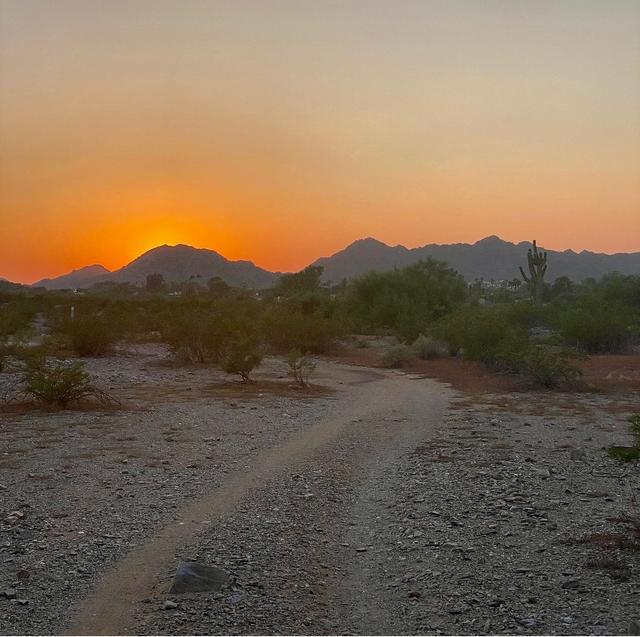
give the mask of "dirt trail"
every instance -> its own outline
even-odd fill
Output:
[[[173,565],[176,549],[202,532],[221,516],[234,510],[238,503],[277,476],[292,469],[312,456],[325,445],[339,438],[341,433],[350,426],[357,426],[365,437],[378,436],[384,431],[379,462],[373,462],[374,472],[363,481],[376,489],[385,466],[419,437],[425,435],[425,422],[438,415],[447,400],[448,393],[442,386],[430,381],[420,381],[419,386],[403,374],[381,373],[330,364],[322,364],[318,375],[340,389],[337,408],[332,415],[320,420],[309,429],[293,436],[282,445],[260,453],[251,467],[231,474],[222,487],[195,501],[179,511],[174,521],[163,527],[143,545],[134,549],[104,577],[92,595],[85,600],[67,634],[123,634],[131,631],[135,605],[147,597],[165,570]],[[357,594],[368,574],[364,572],[354,572],[345,591],[346,598]],[[384,423],[394,413],[405,423],[400,432],[388,432]],[[371,498],[362,499],[362,511],[357,515],[368,516],[374,514]],[[376,605],[368,599],[367,611],[372,618],[371,609]]]

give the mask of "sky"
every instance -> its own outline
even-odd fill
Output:
[[[295,270],[366,235],[412,247],[429,243],[473,242],[492,233],[510,241],[534,240],[548,248],[615,252],[640,250],[640,1],[634,0],[11,0],[0,0],[0,276],[25,283],[97,262],[116,269],[155,245],[182,243],[214,249],[230,259],[249,259],[270,270]]]

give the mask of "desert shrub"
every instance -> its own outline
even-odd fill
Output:
[[[230,338],[227,318],[213,312],[204,310],[190,311],[186,310],[168,319],[162,331],[163,340],[168,344],[176,358],[183,362],[217,362],[221,360],[226,352]]]
[[[224,362],[224,369],[228,374],[239,374],[245,383],[250,380],[250,373],[261,363],[263,356],[258,342],[255,337],[243,337],[232,340],[230,347],[229,352]]]
[[[315,369],[316,365],[314,361],[307,355],[303,355],[300,350],[292,349],[288,355],[287,360],[289,368],[288,373],[300,387],[305,387],[309,385],[309,378]]]
[[[31,323],[36,313],[36,305],[35,300],[16,295],[11,295],[8,302],[0,303],[0,337],[11,336],[27,333],[30,329]]]
[[[284,353],[294,349],[315,354],[325,353],[335,338],[340,332],[339,327],[323,309],[319,308],[307,313],[295,303],[284,302],[282,303],[274,303],[265,313],[263,324],[265,339],[276,351]]]
[[[608,453],[610,457],[623,462],[629,462],[635,460],[640,459],[640,414],[634,414],[629,419],[629,430],[633,438],[633,444],[630,446],[613,446],[608,448]]]
[[[45,405],[55,405],[63,408],[73,402],[89,397],[96,398],[102,402],[109,402],[113,400],[111,397],[91,384],[89,375],[84,368],[84,363],[79,361],[73,362],[59,360],[51,361],[43,358],[35,361],[30,361],[24,373],[24,393]]]
[[[430,336],[420,335],[414,342],[412,345],[413,350],[418,357],[424,360],[429,360],[442,357],[448,355],[449,349],[447,345]]]
[[[466,294],[466,285],[462,277],[442,263],[428,259],[407,267],[387,272],[369,272],[354,280],[348,287],[346,303],[349,314],[353,317],[356,329],[371,332],[381,328],[391,328],[403,340],[412,341],[425,331],[431,322],[449,313],[461,304]]]
[[[0,373],[2,373],[6,368],[7,361],[12,353],[12,347],[8,344],[8,340],[5,336],[4,338],[0,336]]]
[[[520,326],[511,324],[503,311],[499,308],[474,307],[464,309],[446,317],[436,325],[432,331],[435,337],[447,344],[452,352],[462,352],[466,359],[479,361],[491,366],[502,366],[509,361],[522,356],[528,347],[528,341],[527,330]]]
[[[564,307],[558,310],[556,324],[561,336],[563,343],[570,347],[591,353],[619,353],[625,351],[630,342],[632,333],[631,328],[633,317],[630,309],[626,306],[614,303],[607,304],[597,303],[590,303],[574,307]]]
[[[384,352],[382,356],[382,363],[384,367],[391,368],[400,368],[414,358],[414,353],[412,349],[405,344],[398,344],[391,347]]]
[[[533,346],[524,357],[524,371],[537,385],[547,388],[552,388],[564,383],[569,384],[575,384],[582,375],[581,371],[572,361],[574,354],[565,350],[555,351],[549,348]]]
[[[116,341],[116,337],[110,324],[103,317],[83,317],[75,320],[69,327],[69,334],[72,347],[77,354],[84,357],[98,357],[107,354]]]

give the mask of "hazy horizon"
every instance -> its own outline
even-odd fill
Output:
[[[29,282],[96,262],[115,270],[156,245],[181,243],[212,248],[230,259],[247,259],[271,271],[293,271],[358,239],[371,235],[388,244],[471,243],[492,233],[514,243],[535,239],[549,249],[612,253],[640,251],[640,4],[632,1],[442,1],[366,2],[142,0],[132,3],[67,0],[0,0],[0,275],[14,281]]]
[[[330,257],[348,247],[352,244],[359,241],[373,240],[384,243],[390,247],[420,248],[429,245],[437,245],[433,243],[420,243],[413,246],[409,246],[402,244],[387,243],[376,237],[368,235],[359,237],[330,253],[316,255],[297,270],[270,270],[250,258],[244,259],[232,259],[212,246],[202,245],[194,245],[181,243],[169,244],[161,244],[152,247],[119,264],[112,268],[105,268],[110,272],[114,272],[130,264],[139,257],[158,248],[183,246],[199,250],[208,250],[213,251],[232,261],[241,260],[246,260],[251,262],[255,265],[268,271],[285,273],[290,272],[296,272],[322,258]],[[98,266],[107,267],[98,261],[93,261],[78,266],[68,270],[47,274],[41,277],[27,281],[21,281],[13,280],[13,282],[29,285],[45,279],[53,279],[84,268]],[[452,245],[457,244],[472,245],[488,239],[496,237],[503,241],[507,240],[494,233],[479,238],[475,241],[443,243],[438,245]],[[612,255],[640,252],[640,250],[620,253],[610,253],[585,250],[590,253]],[[531,240],[524,239],[520,241],[508,242],[516,245],[523,243],[531,243]],[[553,250],[553,249],[537,241],[539,247],[546,250]],[[574,250],[568,247],[567,251],[572,251],[576,254],[580,254],[583,250]],[[10,280],[0,272],[0,279]]]

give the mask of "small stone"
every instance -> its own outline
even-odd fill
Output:
[[[163,605],[163,609],[166,610],[175,609],[179,606],[178,605],[177,603],[171,600],[166,600]]]
[[[537,623],[535,619],[531,618],[526,618],[522,619],[517,619],[516,621],[521,625],[527,628],[531,628],[535,627]]]
[[[14,599],[16,596],[16,590],[11,588],[4,590],[4,594],[7,599]]]
[[[175,575],[173,584],[170,590],[172,594],[181,593],[215,591],[218,591],[228,583],[229,577],[227,573],[221,569],[194,562],[184,562],[179,565]]]

